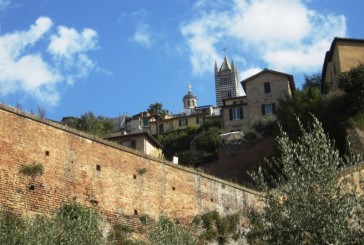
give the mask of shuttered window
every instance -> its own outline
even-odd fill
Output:
[[[261,107],[262,111],[262,115],[267,115],[274,114],[275,112],[275,105],[274,103],[272,104],[263,104]]]
[[[241,107],[237,108],[230,108],[229,111],[229,116],[230,120],[238,120],[243,119],[243,108]]]

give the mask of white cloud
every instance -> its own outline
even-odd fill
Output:
[[[81,33],[77,32],[77,30],[63,26],[59,26],[57,35],[51,35],[51,41],[48,47],[48,51],[53,55],[65,58],[69,58],[80,53],[83,53],[96,48],[97,46],[97,34],[94,30],[90,29],[84,29]]]
[[[243,80],[252,76],[262,71],[262,69],[257,67],[252,67],[254,68],[250,68],[246,70],[245,70],[239,74],[240,81],[241,80]]]
[[[21,93],[35,98],[37,101],[50,106],[54,106],[58,103],[60,98],[59,87],[65,82],[73,81],[78,78],[87,76],[91,69],[95,66],[92,60],[87,57],[86,52],[95,48],[97,45],[95,38],[97,35],[95,31],[87,29],[79,33],[74,29],[63,27],[59,27],[58,35],[51,35],[52,29],[53,23],[51,19],[47,17],[39,17],[33,25],[26,31],[16,31],[0,36],[0,95],[5,96],[12,93]],[[38,43],[51,40],[47,51],[38,48]],[[66,35],[59,30],[71,30],[72,35]],[[51,60],[47,59],[50,53]],[[48,38],[51,34],[50,40]]]
[[[57,34],[53,34],[51,37],[51,40],[48,47],[48,52],[54,57],[54,61],[58,66],[63,68],[63,70],[67,72],[66,80],[68,84],[72,84],[78,79],[86,77],[89,73],[96,65],[86,54],[88,51],[98,49],[97,42],[98,36],[95,30],[89,29],[85,29],[81,32],[78,32],[77,30],[63,26],[59,26]]]
[[[147,47],[150,47],[152,44],[152,38],[151,33],[149,29],[149,26],[145,24],[140,24],[137,28],[132,38],[133,41]]]
[[[200,11],[194,20],[182,24],[180,29],[183,36],[187,39],[187,43],[191,51],[190,58],[194,74],[201,74],[212,71],[211,59],[220,60],[217,56],[223,53],[216,51],[225,46],[232,45],[237,52],[237,56],[244,57],[247,63],[242,66],[266,66],[273,69],[278,69],[284,72],[309,72],[317,70],[322,64],[325,52],[329,47],[334,36],[346,36],[346,20],[344,16],[332,14],[322,14],[308,8],[303,0],[234,0],[228,8],[226,4],[221,5],[221,10],[217,11],[216,6],[210,10],[205,1],[200,0],[198,4]],[[248,67],[238,67],[244,70]]]

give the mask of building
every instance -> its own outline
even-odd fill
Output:
[[[293,76],[288,74],[267,69],[264,70],[240,82],[241,83],[247,95],[223,99],[222,118],[224,130],[226,132],[241,131],[246,132],[253,131],[252,128],[255,122],[264,119],[268,119],[274,116],[275,109],[278,104],[279,99],[283,99],[288,96],[291,96],[293,91],[295,90],[295,86]]]
[[[147,132],[142,132],[130,134],[126,134],[122,132],[116,132],[106,138],[107,140],[118,143],[129,148],[134,149],[140,152],[144,153],[148,155],[151,155],[154,150],[163,148],[161,144],[152,136]]]
[[[180,113],[172,115],[166,115],[159,123],[159,132],[162,133],[170,132],[178,129],[182,129],[191,126],[199,126],[203,124],[209,120],[220,120],[220,108],[214,107],[212,105],[198,106],[197,101],[198,101],[197,96],[194,95],[191,90],[191,86],[189,83],[187,93],[184,95],[182,100],[183,104],[183,109]],[[152,135],[156,134],[156,121],[151,119],[150,124],[150,131]]]
[[[177,114],[172,114],[168,112],[159,122],[158,128],[160,133],[170,132],[174,130],[186,128],[188,126],[199,126],[209,120],[216,120],[221,122],[221,116],[220,118],[221,108],[219,107],[213,107],[212,105],[198,106],[198,101],[197,96],[192,93],[191,86],[192,85],[188,84],[188,91],[183,97],[182,101],[183,103],[183,108],[181,112]],[[114,129],[114,133],[120,132],[124,135],[129,134],[134,134],[146,132],[152,135],[157,135],[156,124],[157,122],[148,111],[144,111],[130,117],[124,115],[116,118],[112,118],[115,125]]]
[[[233,60],[232,60],[230,65],[226,54],[225,56],[222,64],[220,68],[221,69],[218,69],[216,61],[215,60],[214,74],[215,78],[215,82],[216,102],[217,106],[222,106],[223,104],[223,99],[231,98],[235,97],[240,96],[239,83],[238,73],[237,68]]]
[[[340,73],[348,71],[361,63],[364,63],[364,40],[362,39],[341,38],[335,37],[331,45],[330,50],[326,52],[325,58],[322,71],[322,84],[321,88],[323,93],[327,93],[332,92],[338,90],[338,82]]]

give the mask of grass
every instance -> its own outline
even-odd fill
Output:
[[[361,130],[364,130],[364,112],[360,112],[362,113],[358,113],[356,116],[349,118],[349,122],[353,127],[358,128]]]

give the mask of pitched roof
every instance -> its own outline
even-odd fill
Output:
[[[110,136],[105,138],[106,139],[124,138],[137,137],[143,137],[145,138],[151,143],[155,146],[162,149],[163,147],[159,141],[153,137],[150,133],[146,132],[141,132],[129,134],[124,134],[121,132],[115,132],[117,133],[112,133]]]
[[[231,67],[228,61],[227,55],[225,55],[224,59],[219,71],[226,70],[231,70]]]
[[[291,88],[291,90],[295,90],[296,89],[293,76],[290,74],[285,73],[272,70],[266,68],[256,74],[252,76],[251,76],[240,82],[244,89],[245,91],[246,89],[245,84],[250,81],[260,76],[265,73],[272,73],[278,75],[284,76],[288,78],[289,84]]]

